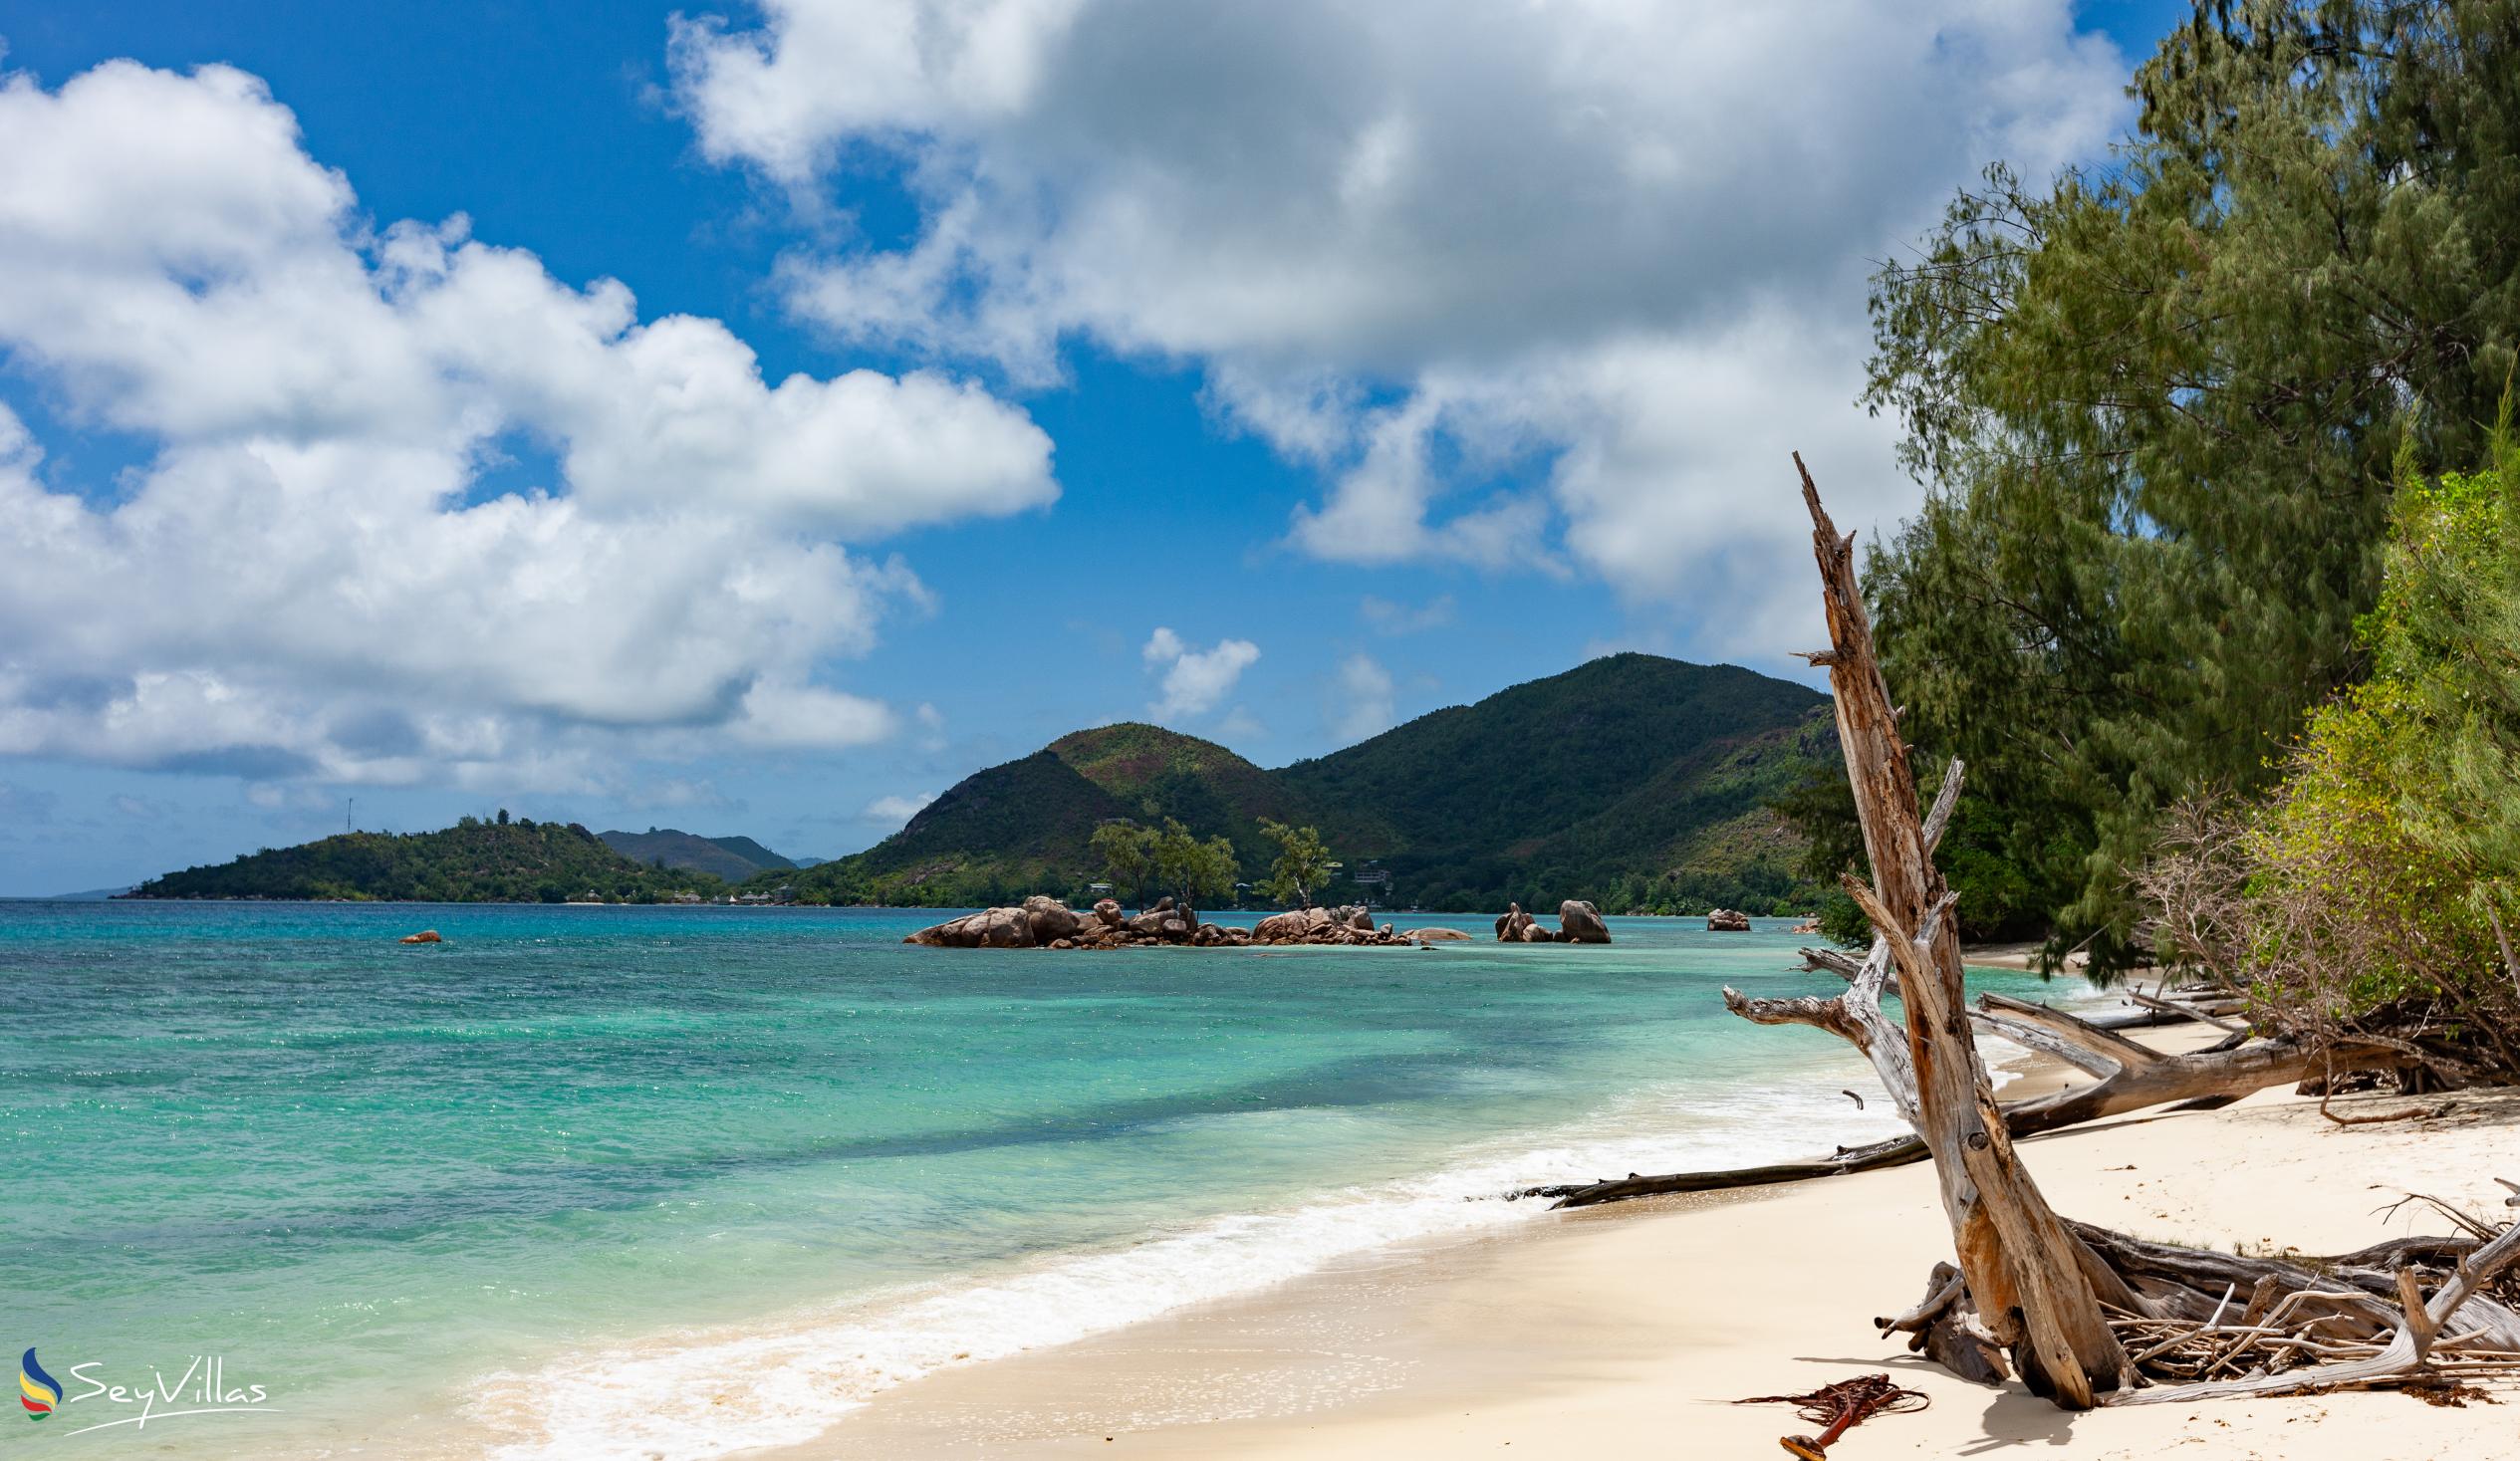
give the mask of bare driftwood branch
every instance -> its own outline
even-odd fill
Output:
[[[1632,1173],[1626,1177],[1587,1183],[1558,1184],[1523,1189],[1512,1196],[1554,1198],[1556,1207],[1575,1208],[1644,1197],[1737,1189],[1815,1179],[1911,1164],[1926,1159],[1927,1151],[1919,1138],[1909,1134],[1862,1147],[1844,1149],[1831,1157],[1727,1170],[1645,1176]]]
[[[1922,1353],[1948,1371],[1981,1384],[1998,1384],[2010,1374],[2003,1354],[1975,1324],[1965,1302],[1966,1286],[1958,1270],[1947,1262],[1936,1264],[1929,1279],[1925,1299],[1901,1316],[1875,1319],[1876,1327],[1885,1335],[1899,1333],[1909,1334],[1909,1350]]]
[[[1961,793],[1964,763],[1955,756],[1949,763],[1944,777],[1933,802],[1922,823],[1922,838],[1925,854],[1929,858],[1935,853],[1953,816]]]
[[[1914,1096],[1915,1082],[1906,1040],[1881,1009],[1881,997],[1889,978],[1891,953],[1887,941],[1877,938],[1870,954],[1853,975],[1845,992],[1832,997],[1753,999],[1727,986],[1721,992],[1728,1010],[1759,1025],[1798,1024],[1826,1030],[1853,1044],[1872,1064],[1900,1115],[1913,1127],[1918,1119]]]

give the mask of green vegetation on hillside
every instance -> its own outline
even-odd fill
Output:
[[[1812,905],[1818,888],[1794,870],[1800,844],[1767,807],[1816,758],[1834,754],[1822,694],[1746,670],[1623,653],[1416,720],[1348,749],[1272,773],[1215,744],[1147,725],[1124,724],[1071,733],[1032,756],[969,776],[876,849],[784,878],[807,900],[944,906],[1006,901],[1039,890],[1077,897],[1108,865],[1092,845],[1100,826],[1180,824],[1195,839],[1230,843],[1238,881],[1268,883],[1278,852],[1263,824],[1313,827],[1344,869],[1313,893],[1320,902],[1360,898],[1354,874],[1373,862],[1392,878],[1380,901],[1464,911],[1589,897],[1606,911],[1696,911],[1719,902],[1759,912]]]
[[[472,901],[561,901],[594,897],[615,901],[654,901],[680,892],[721,893],[724,884],[709,874],[660,870],[624,857],[582,826],[507,820],[504,811],[492,822],[466,816],[454,829],[419,834],[350,833],[291,848],[261,851],[226,863],[166,874],[136,888],[133,897]]]
[[[1314,891],[1327,883],[1333,869],[1333,858],[1315,827],[1296,828],[1272,821],[1261,822],[1261,833],[1280,850],[1270,868],[1267,889],[1273,900],[1294,908],[1314,907]]]
[[[676,830],[650,828],[645,832],[607,831],[598,836],[610,848],[635,862],[672,869],[706,872],[729,881],[741,881],[761,872],[793,869],[797,864],[746,837],[705,838]]]
[[[2053,924],[2052,950],[2087,945],[2104,970],[2138,952],[2139,904],[2130,883],[2164,806],[2205,789],[2264,789],[2307,715],[2369,667],[2353,625],[2376,602],[2402,441],[2428,461],[2473,461],[2520,348],[2520,21],[2509,0],[2207,0],[2136,75],[2141,122],[2108,168],[2027,185],[2001,166],[1956,199],[1919,258],[1877,277],[1869,404],[1903,420],[1905,463],[1929,489],[1926,504],[1866,566],[1886,671],[1928,775],[1952,752],[1967,760],[1969,799],[1953,851],[2005,868],[2013,910]]]
[[[1074,896],[1092,876],[1095,862],[1087,844],[1101,823],[1131,819],[1136,809],[1126,806],[1046,749],[1021,760],[986,769],[951,787],[914,817],[904,829],[865,852],[779,877],[808,902],[953,907],[1005,904],[1040,890]]]
[[[1510,688],[1474,705],[1439,711],[1336,754],[1288,767],[1282,775],[1310,804],[1323,834],[1344,859],[1376,858],[1392,874],[1397,898],[1420,907],[1466,910],[1500,907],[1509,900],[1546,908],[1567,897],[1588,897],[1605,911],[1699,911],[1718,902],[1758,912],[1807,904],[1814,892],[1793,870],[1794,842],[1767,807],[1813,757],[1834,753],[1823,694],[1735,666],[1702,666],[1631,652],[1597,659],[1564,674]]]

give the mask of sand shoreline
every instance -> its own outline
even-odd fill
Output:
[[[1785,1408],[1730,1405],[1738,1396],[1802,1390],[1856,1373],[1885,1370],[1934,1397],[1929,1411],[1881,1419],[1846,1439],[1837,1455],[1974,1454],[2021,1445],[2072,1445],[2077,1456],[2134,1458],[2200,1441],[2211,1455],[2394,1458],[2520,1453],[2520,1394],[2503,1389],[2504,1405],[2441,1410],[2401,1396],[2362,1394],[2068,1415],[2018,1390],[1975,1388],[1924,1364],[1873,1331],[1869,1317],[1912,1304],[1946,1239],[1928,1168],[1920,1166],[1748,1192],[1570,1212],[1504,1233],[1386,1248],[1270,1290],[1203,1305],[1072,1344],[936,1373],[883,1395],[811,1444],[767,1454],[799,1458],[1107,1454],[1314,1458],[1462,1455],[1774,1454],[1776,1436],[1805,1428]],[[2437,1122],[2341,1129],[2319,1120],[2313,1103],[2270,1092],[2219,1112],[2140,1114],[2025,1142],[2031,1166],[2061,1211],[2142,1234],[2204,1244],[2293,1244],[2307,1251],[2341,1251],[2421,1226],[2407,1213],[2384,1222],[2374,1211],[2409,1188],[2495,1209],[2494,1174],[2519,1160],[2520,1092],[2474,1093]],[[2193,1029],[2143,1038],[2193,1044]]]

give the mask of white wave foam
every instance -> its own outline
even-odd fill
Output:
[[[940,1369],[1077,1340],[1182,1308],[1291,1281],[1359,1253],[1407,1241],[1501,1229],[1542,1217],[1546,1203],[1478,1200],[1537,1183],[1775,1158],[1805,1151],[1824,1130],[1839,1139],[1869,1140],[1896,1129],[1878,1102],[1858,1113],[1836,1092],[1842,1076],[1834,1064],[1796,1073],[1783,1087],[1723,1092],[1719,1109],[1707,1109],[1703,1091],[1684,1088],[1641,1096],[1546,1144],[1500,1142],[1439,1173],[1404,1181],[1339,1190],[1286,1210],[1215,1218],[1116,1251],[1072,1255],[999,1277],[909,1292],[772,1326],[669,1338],[569,1356],[532,1374],[491,1374],[476,1387],[475,1412],[513,1437],[493,1452],[502,1461],[549,1461],[592,1456],[640,1456],[692,1461],[810,1440],[881,1392]]]

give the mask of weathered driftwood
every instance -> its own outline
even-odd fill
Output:
[[[1963,984],[1957,934],[1946,922],[1952,900],[1934,863],[1905,743],[1875,653],[1870,619],[1855,568],[1852,536],[1840,535],[1797,454],[1831,641],[1830,648],[1809,657],[1829,670],[1839,737],[1875,881],[1846,883],[1886,944],[1898,974],[1916,1130],[1932,1154],[1960,1271],[1980,1322],[2033,1390],[2079,1410],[2135,1376],[2125,1350],[2104,1317],[2095,1284],[2097,1264],[2057,1217],[2018,1158],[1962,1012]],[[1887,1078],[1890,1063],[1869,1048],[1865,1051]]]
[[[1928,1154],[1921,1140],[1911,1134],[1861,1147],[1843,1148],[1832,1156],[1802,1161],[1704,1172],[1645,1175],[1631,1173],[1624,1178],[1529,1187],[1508,1195],[1515,1198],[1554,1198],[1553,1208],[1576,1208],[1643,1197],[1706,1192],[1788,1183],[1906,1165],[1925,1160]]]
[[[2256,1091],[2296,1083],[2307,1069],[2306,1060],[2289,1042],[2258,1042],[2238,1061],[2203,1052],[2182,1056],[2161,1055],[2062,1011],[1994,995],[1983,995],[1969,1017],[1980,1029],[2048,1053],[2097,1078],[2094,1083],[2002,1104],[2006,1128],[2017,1138],[2162,1104],[2226,1103]],[[1777,1184],[1888,1168],[1925,1160],[1929,1152],[1920,1138],[1912,1134],[1808,1160],[1704,1172],[1646,1175],[1529,1188],[1514,1196],[1558,1198],[1557,1207],[1581,1207],[1636,1198]],[[1889,1052],[1894,1070],[1904,1042],[1880,1039],[1872,1022],[1880,1016],[1860,1012],[1870,987],[1851,986],[1847,994],[1831,998],[1753,999],[1725,989],[1727,1007],[1758,1024],[1807,1024]]]
[[[1893,958],[1888,940],[1879,938],[1843,993],[1825,998],[1749,999],[1727,985],[1721,992],[1727,1008],[1737,1015],[1760,1024],[1805,1024],[1828,1031],[1853,1044],[1871,1063],[1899,1114],[1914,1128],[1919,1124],[1914,1068],[1906,1037],[1882,1010],[1881,1001]],[[1950,779],[1956,779],[1960,770],[1955,760]]]
[[[1909,1335],[1909,1351],[1922,1353],[1947,1370],[1975,1383],[1994,1384],[2008,1377],[2009,1370],[2002,1353],[1974,1323],[1965,1303],[1965,1284],[1958,1270],[1947,1262],[1936,1263],[1928,1281],[1926,1298],[1901,1316],[1877,1318],[1874,1323],[1883,1334],[1903,1333]]]
[[[2272,1336],[2286,1355],[2318,1354],[2326,1361],[2293,1369],[2265,1365],[2233,1377],[2126,1390],[2109,1397],[2107,1404],[2161,1404],[2401,1383],[2429,1372],[2520,1369],[2520,1317],[2479,1293],[2520,1265],[2520,1222],[2460,1259],[2427,1301],[2414,1269],[2400,1266],[2391,1277],[2396,1303],[2378,1306],[2394,1323],[2387,1342],[2376,1347],[2323,1341],[2277,1326],[2272,1310],[2260,1321],[2251,1316],[2261,1306],[2262,1282],[2236,1326],[2224,1327],[2218,1313],[2196,1331],[2171,1335],[2166,1344],[2192,1343],[2200,1337],[2220,1349],[2236,1338],[2261,1341]],[[2312,1305],[2341,1303],[2333,1293],[2309,1293]],[[2285,1277],[2279,1264],[2267,1280],[2279,1282]],[[2224,1366],[2218,1359],[2205,1372]]]
[[[1972,1017],[1985,1030],[2066,1061],[2099,1078],[2093,1083],[2006,1106],[2010,1129],[2017,1135],[2033,1134],[2158,1105],[2211,1100],[2222,1104],[2273,1087],[2295,1085],[2328,1063],[2329,1053],[2316,1056],[2292,1039],[2269,1039],[2175,1055],[2156,1052],[2063,1011],[1991,993],[1981,995]],[[2386,1048],[2355,1046],[2336,1052],[2344,1060],[2382,1065],[2394,1058]]]

